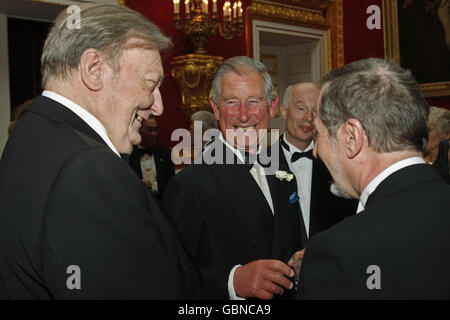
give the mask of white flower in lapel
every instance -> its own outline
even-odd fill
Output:
[[[281,181],[286,180],[289,182],[294,178],[294,175],[285,171],[283,171],[278,170],[275,174],[276,178],[277,178]]]

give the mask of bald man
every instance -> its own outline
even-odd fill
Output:
[[[307,246],[309,239],[315,234],[325,230],[348,216],[356,212],[357,201],[337,197],[331,193],[330,186],[332,179],[330,174],[321,160],[313,157],[312,153],[314,146],[313,138],[315,134],[313,120],[316,113],[317,104],[320,88],[317,84],[310,82],[299,82],[291,85],[286,89],[281,110],[282,116],[286,123],[285,133],[280,138],[280,156],[284,155],[290,171],[294,174],[296,179],[302,225],[302,240],[303,248]]]

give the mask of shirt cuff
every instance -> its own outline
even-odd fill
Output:
[[[245,298],[239,297],[237,296],[235,292],[233,282],[234,284],[234,274],[236,269],[242,265],[236,265],[231,269],[228,280],[228,289],[230,300],[245,300]]]

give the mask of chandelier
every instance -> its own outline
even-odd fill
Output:
[[[241,1],[226,1],[223,6],[223,21],[219,24],[217,5],[217,0],[184,0],[184,13],[180,14],[180,0],[173,0],[174,10],[174,20],[176,28],[182,31],[184,34],[194,46],[196,54],[206,54],[205,46],[209,38],[216,34],[217,28],[222,37],[228,40],[237,36],[241,36],[243,32],[243,11]]]

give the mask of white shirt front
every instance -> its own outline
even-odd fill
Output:
[[[112,151],[120,157],[120,154],[111,141],[104,127],[100,121],[90,113],[86,110],[77,104],[70,100],[52,91],[44,90],[41,95],[56,101],[69,109],[77,115],[93,129],[104,141]]]
[[[154,194],[159,192],[157,178],[157,173],[156,168],[155,159],[154,155],[144,154],[144,155],[140,157],[140,161],[142,174],[143,179],[147,180],[151,182],[151,190]]]
[[[360,199],[358,206],[357,213],[359,213],[364,210],[369,196],[373,193],[380,183],[393,173],[405,167],[417,164],[426,164],[422,157],[411,157],[406,159],[399,161],[393,164],[384,170],[373,179],[369,183],[365,188],[361,194]]]
[[[312,174],[313,164],[313,160],[305,157],[299,159],[293,163],[290,160],[292,156],[295,152],[305,152],[314,149],[314,144],[313,140],[308,147],[303,151],[300,150],[293,145],[287,141],[286,137],[283,135],[282,139],[284,140],[289,147],[289,151],[284,148],[282,148],[288,164],[289,168],[296,178],[297,184],[297,191],[299,198],[299,202],[307,236],[309,238],[310,211],[311,199]]]

